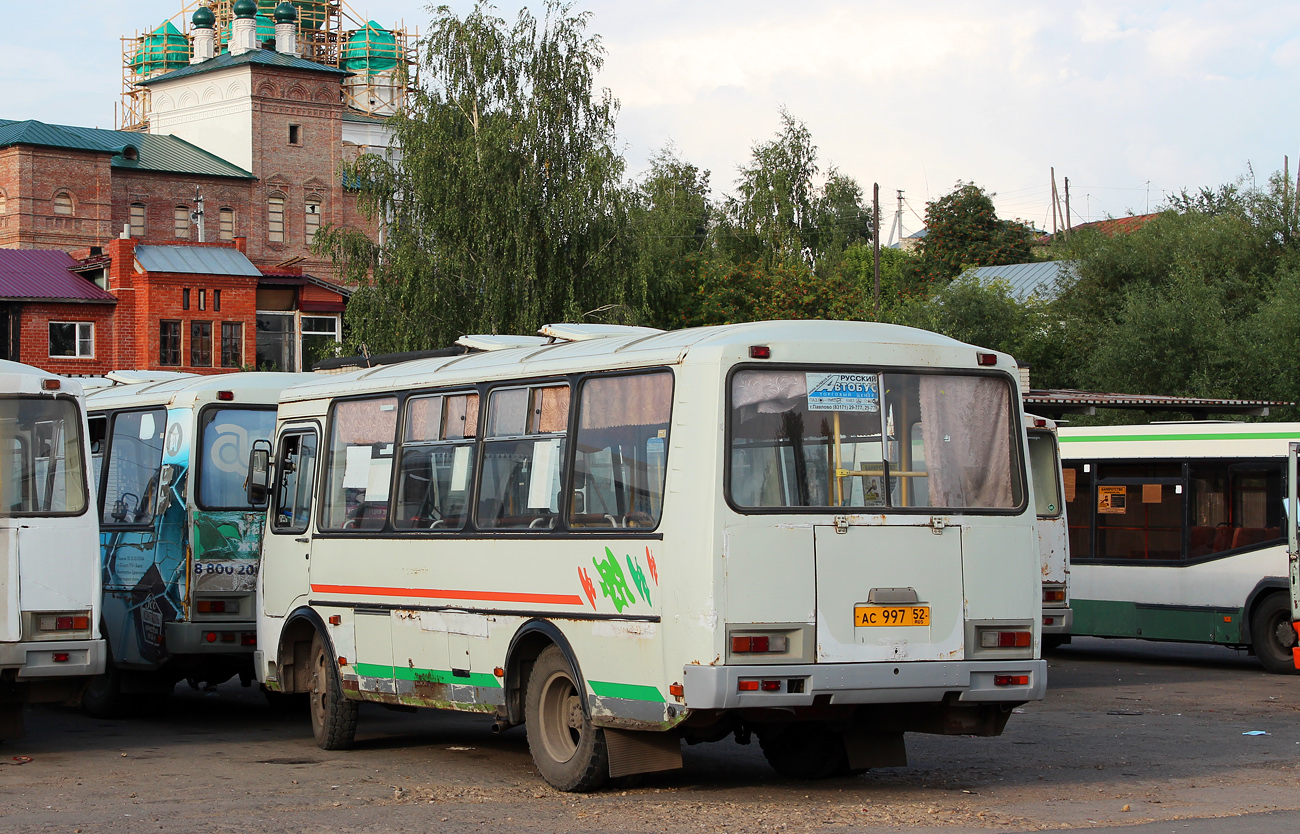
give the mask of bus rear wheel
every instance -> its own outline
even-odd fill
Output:
[[[96,718],[119,718],[125,716],[129,709],[129,703],[121,689],[121,674],[110,658],[106,660],[104,673],[91,678],[82,694],[82,706],[85,712]]]
[[[583,707],[579,681],[562,651],[552,644],[539,655],[529,677],[525,703],[525,721],[530,751],[539,772],[550,785],[561,791],[585,792],[600,788],[608,779],[608,755],[604,731],[592,725]]]
[[[766,759],[776,772],[786,778],[805,780],[824,779],[851,773],[843,733],[834,726],[826,723],[793,723],[773,726],[759,731],[760,746]]]
[[[358,703],[344,697],[337,667],[327,638],[318,631],[313,638],[311,658],[310,711],[313,733],[318,747],[327,750],[338,750],[351,748],[354,740],[358,715]]]
[[[1297,635],[1292,625],[1290,605],[1285,594],[1275,593],[1264,599],[1256,608],[1251,617],[1251,634],[1253,651],[1267,671],[1276,674],[1298,674],[1300,670],[1296,667],[1292,650],[1297,644]]]

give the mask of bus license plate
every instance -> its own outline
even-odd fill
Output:
[[[916,626],[930,626],[930,606],[855,606],[854,619],[856,627]]]

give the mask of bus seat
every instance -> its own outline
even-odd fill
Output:
[[[1214,540],[1211,552],[1216,553],[1223,552],[1230,549],[1235,529],[1225,525],[1216,528]]]
[[[1234,532],[1232,547],[1234,549],[1246,547],[1259,543],[1266,540],[1265,528],[1244,528],[1237,528]]]
[[[1206,526],[1193,526],[1190,531],[1189,552],[1189,558],[1194,558],[1205,555],[1211,552],[1215,537],[1215,528]]]

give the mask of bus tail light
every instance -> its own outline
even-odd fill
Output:
[[[761,690],[765,692],[780,692],[782,689],[782,680],[763,680],[761,683]]]
[[[756,679],[738,679],[737,691],[742,692],[755,692],[759,691],[760,685],[760,681]]]
[[[41,385],[42,390],[51,391],[61,389],[61,380],[57,379],[43,379]]]
[[[997,364],[997,358],[996,354],[991,353],[977,352],[977,364],[981,366],[992,366]]]
[[[90,618],[87,614],[76,612],[41,614],[38,620],[38,628],[40,632],[90,631]]]
[[[247,647],[256,647],[257,644],[255,632],[243,632],[241,639],[241,645]]]
[[[1026,674],[1019,674],[1015,675],[1009,674],[994,674],[994,686],[1028,686],[1030,677]]]
[[[750,635],[738,636],[732,635],[731,640],[731,653],[785,653],[788,649],[788,638],[784,635]]]
[[[239,611],[239,600],[213,599],[202,599],[196,601],[196,612],[203,614],[237,614]]]
[[[217,392],[217,399],[221,401],[234,401],[234,393],[230,390],[221,390]]]
[[[1065,588],[1058,586],[1044,586],[1042,593],[1042,601],[1045,603],[1051,602],[1056,603],[1061,603],[1065,601]]]
[[[1028,631],[1005,631],[983,630],[980,635],[980,647],[985,648],[1024,648],[1032,645],[1032,633]]]
[[[68,662],[70,659],[70,652],[54,652],[52,655],[53,662],[59,663]]]
[[[770,346],[764,345],[754,345],[749,347],[749,354],[751,359],[771,359],[771,350]]]

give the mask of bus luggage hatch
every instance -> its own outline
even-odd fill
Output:
[[[964,619],[961,527],[933,526],[919,519],[915,526],[849,526],[841,532],[834,526],[814,527],[817,589],[817,662],[867,662],[957,660],[964,658]]]

